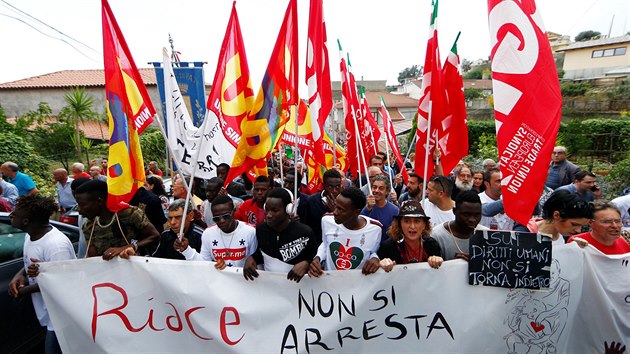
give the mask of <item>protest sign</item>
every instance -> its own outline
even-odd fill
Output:
[[[485,230],[477,230],[470,240],[469,284],[476,285],[496,286],[507,288],[516,288],[535,289],[548,288],[550,281],[550,269],[552,257],[551,238],[540,234],[509,231]]]

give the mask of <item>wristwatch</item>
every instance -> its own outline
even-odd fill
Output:
[[[132,239],[130,243],[131,246],[134,250],[136,253],[138,250],[138,245],[137,247],[138,240],[134,239]]]

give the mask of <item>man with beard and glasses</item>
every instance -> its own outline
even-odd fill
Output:
[[[471,190],[473,187],[473,177],[471,169],[464,165],[455,170],[454,177],[455,177],[454,182],[455,186],[451,194],[451,198],[454,200],[459,193],[465,191]]]

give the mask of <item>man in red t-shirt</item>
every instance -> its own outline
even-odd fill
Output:
[[[578,241],[581,239],[586,241],[605,254],[610,255],[630,253],[630,246],[626,240],[621,235],[622,222],[621,218],[621,214],[617,207],[613,204],[605,201],[600,201],[593,204],[594,218],[588,223],[592,230],[588,232],[576,235],[570,238],[567,242]]]
[[[248,223],[255,226],[265,221],[265,214],[264,205],[271,187],[271,180],[266,176],[258,176],[255,180],[253,186],[253,198],[245,201],[241,205],[234,215],[235,219]]]

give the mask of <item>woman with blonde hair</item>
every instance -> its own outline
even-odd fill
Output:
[[[429,236],[431,229],[429,219],[426,215],[420,203],[414,200],[409,200],[402,203],[399,213],[395,218],[387,232],[389,238],[382,243],[378,252],[379,257],[381,260],[381,267],[388,272],[397,264],[406,264],[422,262],[428,262],[431,267],[436,269],[440,267],[443,261],[440,247],[437,241]]]

